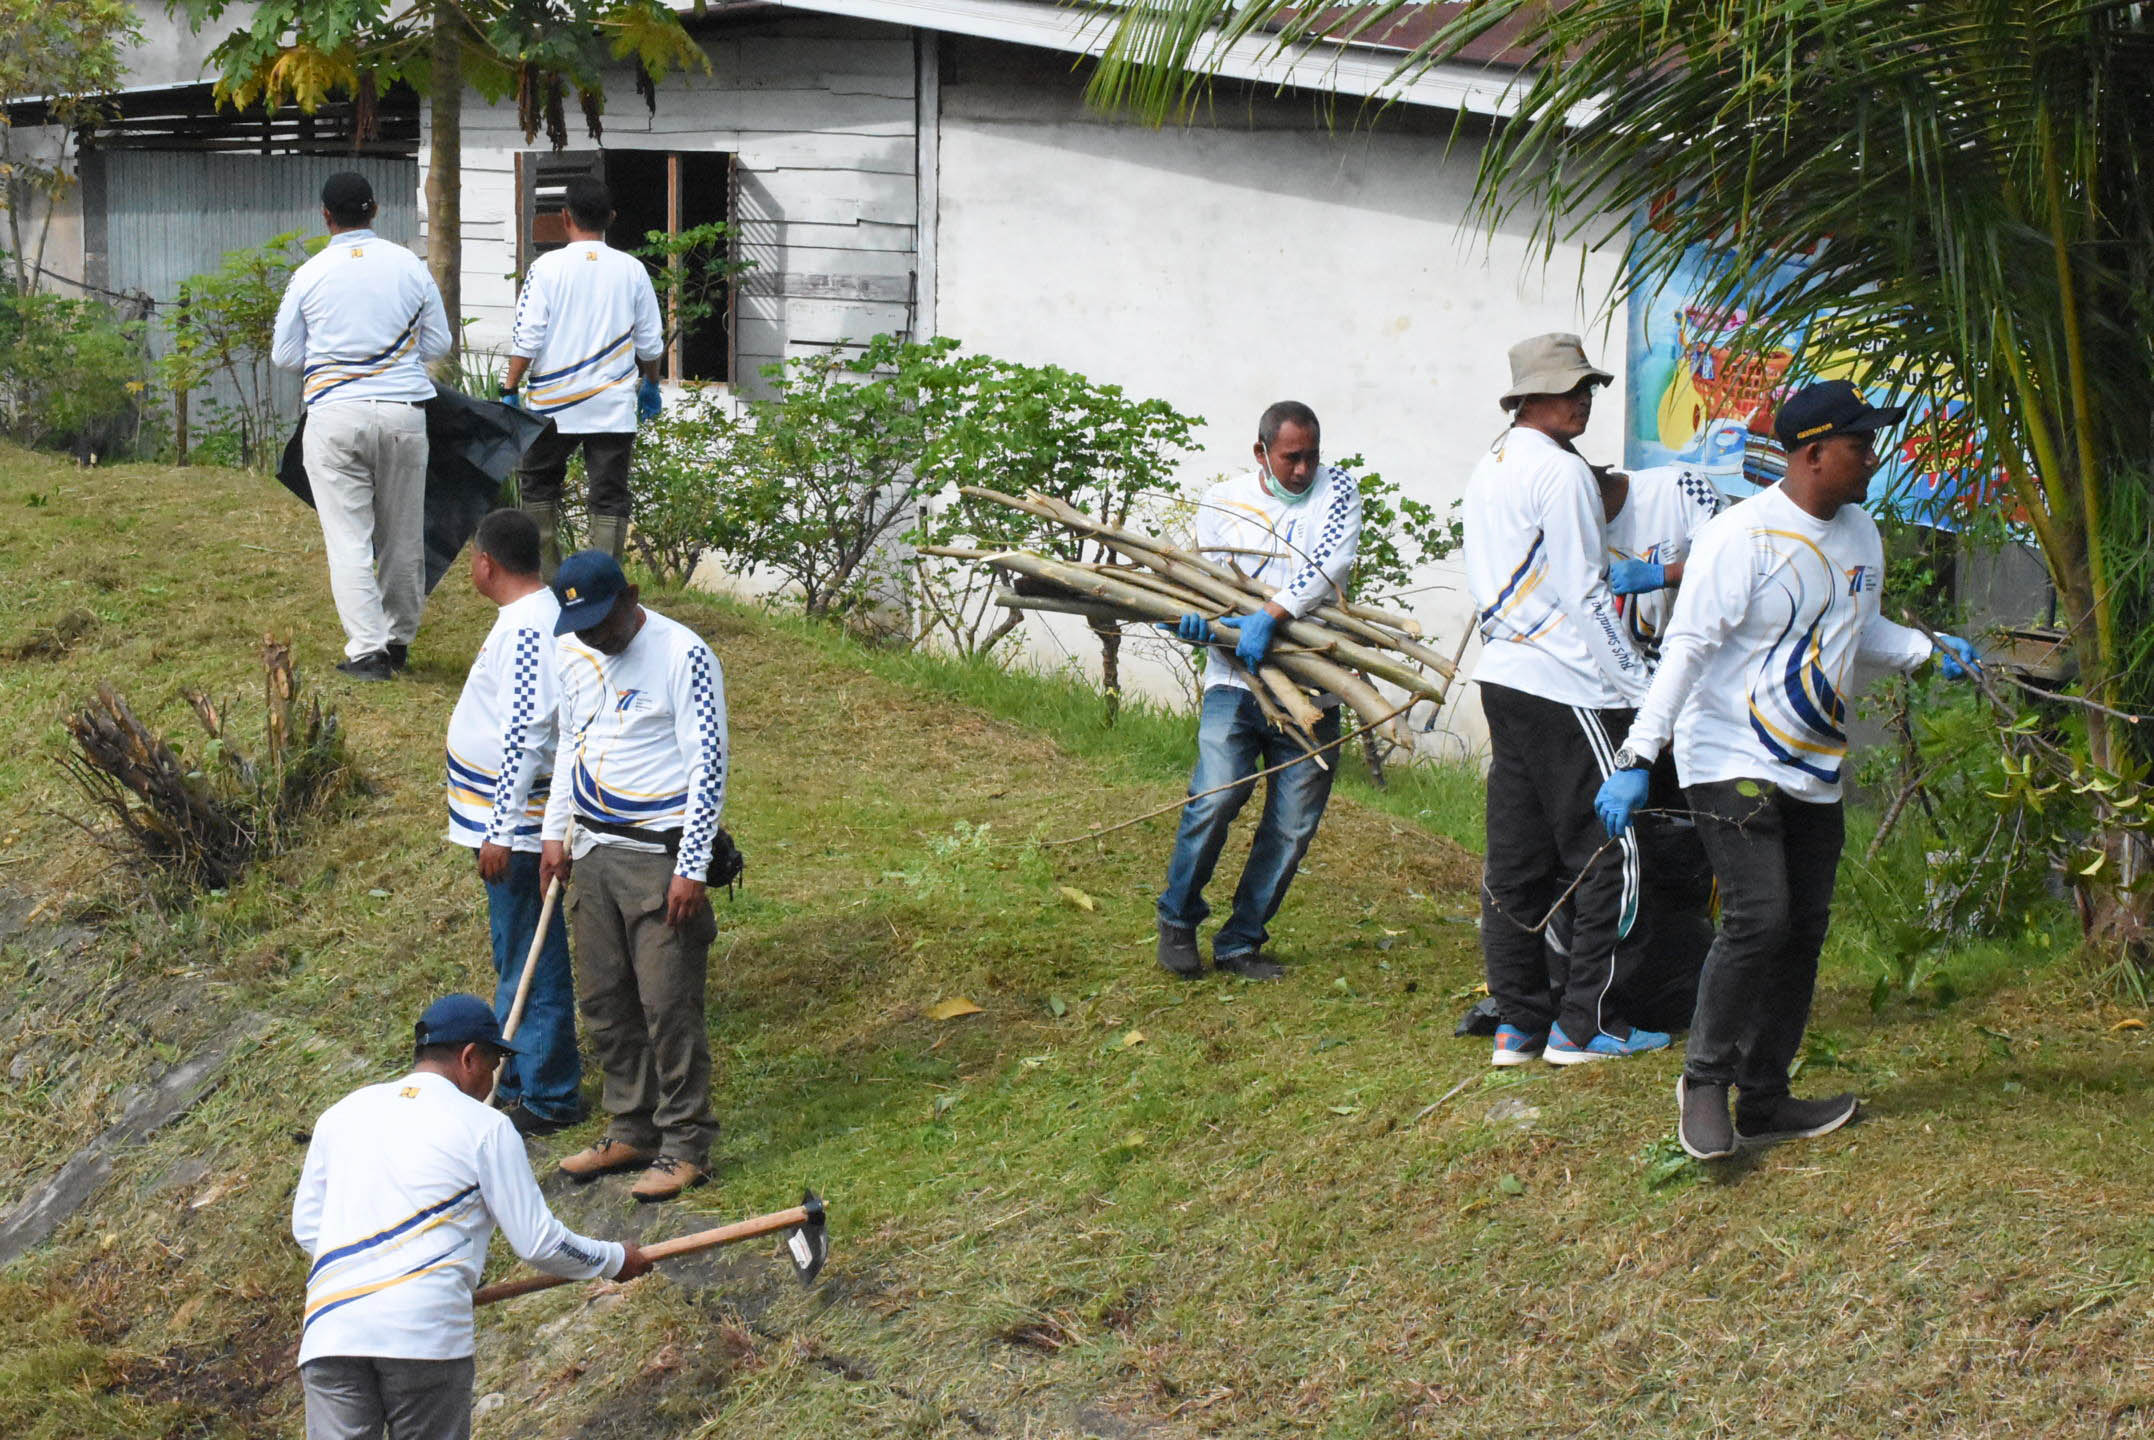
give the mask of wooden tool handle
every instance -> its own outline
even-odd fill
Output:
[[[678,1237],[643,1247],[644,1255],[655,1262],[791,1229],[808,1223],[811,1218],[808,1206],[797,1207]],[[473,1305],[482,1305],[570,1283],[569,1277],[538,1275],[483,1287],[474,1293]]]

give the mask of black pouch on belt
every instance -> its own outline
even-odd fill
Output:
[[[706,874],[701,878],[707,886],[726,888],[731,895],[745,871],[744,858],[729,832],[721,825],[714,836]],[[575,823],[591,830],[620,837],[662,844],[668,856],[677,859],[683,833],[680,829],[656,832],[578,815]]]

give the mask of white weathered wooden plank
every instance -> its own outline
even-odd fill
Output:
[[[832,343],[864,344],[879,333],[904,333],[910,322],[910,308],[901,304],[875,304],[806,300],[787,300],[786,324],[789,343],[827,344]]]
[[[914,243],[914,230],[911,224],[857,223],[853,224],[810,221],[744,212],[739,228],[743,247],[752,253],[790,249],[830,249],[910,254]]]
[[[773,260],[780,262],[774,268],[801,273],[826,273],[865,276],[907,276],[913,271],[913,259],[910,251],[869,250],[816,246],[763,246]]]
[[[752,169],[790,168],[811,169],[845,169],[910,176],[913,170],[915,146],[909,127],[903,134],[869,136],[850,133],[812,132],[743,132],[733,137],[733,148],[741,157],[740,163]]]
[[[802,272],[761,268],[744,276],[739,291],[744,297],[781,297],[838,302],[868,302],[909,304],[913,295],[911,273],[899,275],[865,275],[836,272]]]
[[[618,128],[609,116],[608,129],[632,129],[653,134],[675,134],[714,131],[818,131],[881,134],[910,133],[915,123],[911,98],[831,93],[821,89],[798,88],[782,90],[704,92],[662,97],[657,113],[645,118],[639,106],[633,126],[625,116]]]

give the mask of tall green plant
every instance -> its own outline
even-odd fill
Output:
[[[6,268],[12,287],[22,294],[36,288],[56,208],[75,185],[74,158],[80,134],[106,114],[109,96],[126,78],[122,50],[140,37],[132,8],[122,0],[0,0],[0,147],[0,207],[6,215]],[[14,102],[39,100],[47,126],[27,134],[18,133],[11,117]]]
[[[274,372],[270,358],[278,309],[293,272],[326,242],[319,238],[303,241],[298,232],[286,232],[252,248],[226,252],[218,269],[184,281],[167,319],[170,347],[157,363],[158,380],[176,395],[198,390],[220,375],[227,379],[237,397],[240,462],[261,469],[274,462],[284,426],[273,388]]]
[[[2107,705],[2141,708],[2154,693],[2132,617],[2143,612],[2145,528],[2118,533],[2119,509],[2142,515],[2154,465],[2154,243],[2154,11],[2108,0],[1949,0],[1915,5],[1896,0],[1472,0],[1402,62],[1405,73],[1448,62],[1500,34],[1529,58],[1483,148],[1475,201],[1489,225],[1521,218],[1548,254],[1574,241],[1624,252],[1618,297],[1660,289],[1700,246],[1726,256],[1704,304],[1753,316],[1745,342],[1764,345],[1810,332],[1801,367],[1843,362],[1922,401],[1962,404],[1956,433],[1922,437],[2015,512],[2045,555],[2076,650],[2084,693]],[[1201,92],[1204,72],[1224,44],[1282,24],[1281,45],[1384,28],[1410,7],[1398,0],[1352,9],[1282,11],[1258,0],[1156,0],[1123,12],[1094,95],[1163,120]],[[2147,854],[2115,812],[2097,813],[2097,845],[2105,863],[2083,879],[2094,934],[2138,946],[2148,938]],[[2154,737],[2097,711],[2087,722],[2087,761],[2095,772],[2121,778],[2147,759]]]

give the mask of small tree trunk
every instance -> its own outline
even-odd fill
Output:
[[[1387,783],[1379,740],[1373,730],[1364,730],[1360,739],[1366,764],[1373,784],[1379,789],[1385,788]]]
[[[1091,628],[1099,640],[1102,656],[1102,687],[1105,700],[1105,721],[1110,727],[1117,722],[1121,694],[1121,684],[1119,670],[1119,654],[1123,636],[1118,625],[1094,623]]]
[[[428,171],[425,188],[428,226],[427,264],[442,297],[450,338],[450,352],[443,364],[453,363],[460,352],[462,322],[460,297],[461,225],[460,189],[462,84],[460,63],[462,44],[455,7],[446,0],[436,0],[432,18],[431,125]]]

